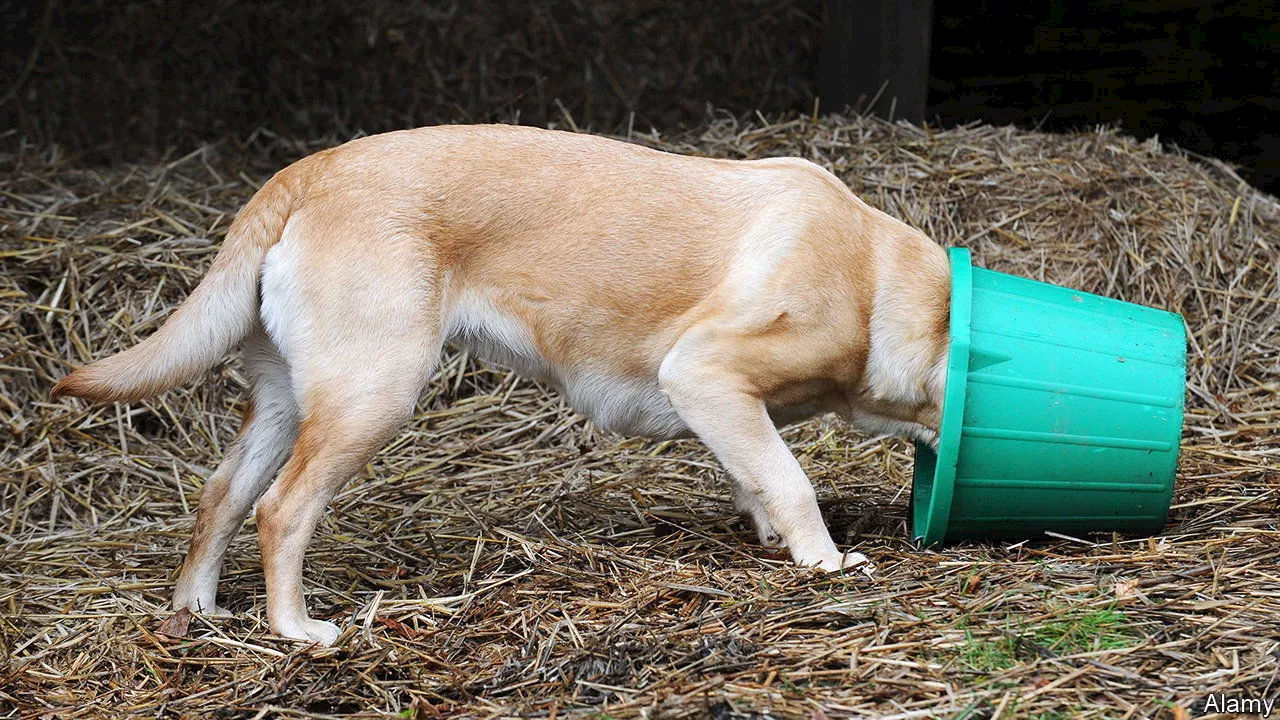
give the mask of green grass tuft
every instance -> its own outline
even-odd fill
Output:
[[[1010,638],[1002,636],[994,639],[974,638],[972,631],[965,630],[966,641],[959,651],[959,661],[969,668],[982,672],[992,672],[1008,669],[1017,663],[1014,641]]]
[[[956,659],[961,666],[980,672],[999,672],[1010,668],[1024,660],[1030,660],[1040,654],[1041,649],[1060,655],[1128,647],[1138,641],[1140,635],[1130,628],[1124,614],[1111,608],[1087,611],[1067,610],[1058,619],[1037,627],[1010,627],[1007,633],[995,637],[975,635],[973,630],[965,628],[965,641],[956,651]],[[969,624],[967,619],[958,624],[963,627]],[[1016,624],[1008,621],[1007,627]]]
[[[1030,636],[1036,643],[1057,654],[1067,654],[1090,651],[1119,649],[1133,645],[1140,637],[1130,628],[1123,613],[1110,608],[1083,613],[1069,613],[1064,619],[1052,622],[1032,631]]]

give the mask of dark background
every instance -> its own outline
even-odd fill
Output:
[[[249,143],[286,138],[339,137],[431,123],[500,121],[621,132],[673,131],[702,124],[712,106],[740,116],[759,110],[769,116],[813,112],[830,8],[847,0],[732,0],[724,2],[537,0],[526,2],[278,1],[59,0],[46,2],[0,2],[0,140],[38,146],[54,143],[87,162],[135,159],[227,137]],[[1275,61],[1280,25],[1275,2],[934,0],[925,121],[940,127],[977,120],[1070,131],[1108,124],[1237,164],[1246,178],[1275,193],[1280,185],[1280,76]]]
[[[1141,138],[1156,135],[1194,152],[1219,157],[1242,166],[1243,176],[1273,193],[1280,192],[1280,17],[1276,2],[1211,2],[1187,0],[1100,2],[1093,0],[1014,1],[1010,0],[940,0],[935,4],[930,111],[946,124],[979,120],[1067,130],[1112,123]]]

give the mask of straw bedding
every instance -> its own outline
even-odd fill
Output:
[[[722,119],[691,135],[633,140],[676,151],[735,157],[800,154],[830,167],[868,201],[946,243],[967,245],[984,266],[1182,312],[1190,329],[1188,411],[1175,505],[1165,532],[1156,538],[1098,537],[916,549],[906,538],[909,449],[902,441],[865,438],[825,418],[783,432],[816,484],[836,540],[855,544],[880,565],[876,578],[823,576],[789,567],[784,556],[752,546],[753,534],[732,514],[727,485],[712,456],[695,441],[655,443],[601,433],[541,389],[451,351],[410,425],[334,502],[306,558],[312,613],[349,627],[336,648],[310,651],[268,634],[252,519],[232,547],[219,598],[234,618],[172,617],[166,606],[204,478],[236,432],[244,380],[231,358],[200,382],[147,403],[100,408],[47,401],[47,389],[70,367],[130,345],[150,333],[197,282],[234,214],[272,165],[223,146],[148,165],[86,170],[45,148],[22,147],[0,160],[0,543],[0,716],[28,718],[205,717],[751,717],[1184,718],[1201,710],[1209,693],[1270,697],[1280,694],[1280,461],[1277,369],[1280,364],[1280,207],[1217,163],[1197,161],[1107,132],[1057,136],[978,125],[937,133],[862,117],[748,125]]]

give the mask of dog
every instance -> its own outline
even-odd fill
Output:
[[[753,522],[761,544],[786,547],[795,563],[828,571],[870,566],[866,556],[840,552],[823,523],[813,487],[776,427],[834,411],[865,430],[936,444],[947,363],[950,269],[944,249],[922,233],[864,203],[833,174],[802,158],[731,160],[679,155],[592,135],[507,125],[432,126],[365,137],[309,156],[276,173],[239,212],[207,274],[158,331],[133,348],[80,368],[59,381],[51,394],[102,403],[145,400],[200,375],[240,344],[252,388],[241,431],[202,491],[189,550],[175,585],[173,607],[214,613],[222,556],[255,502],[270,629],[280,636],[330,646],[340,634],[337,625],[308,616],[301,570],[305,549],[329,501],[410,418],[446,342],[558,389],[570,406],[607,430],[656,438],[698,436],[728,470],[736,508]]]

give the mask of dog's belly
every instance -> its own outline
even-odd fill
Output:
[[[603,428],[623,434],[665,439],[690,436],[690,432],[658,385],[655,377],[647,381],[612,376],[589,371],[551,368],[542,358],[513,351],[490,338],[467,335],[455,336],[452,340],[473,355],[487,362],[510,370],[523,377],[540,381],[557,389],[564,397],[568,405]]]
[[[591,373],[580,373],[561,382],[560,387],[569,405],[601,427],[624,434],[664,439],[691,436],[689,430],[657,383],[656,376],[649,380],[627,379]]]
[[[591,369],[591,358],[583,358],[572,367],[554,366],[539,353],[527,329],[511,315],[502,311],[488,299],[476,293],[467,293],[458,299],[448,324],[446,338],[486,362],[511,370],[520,376],[542,382],[557,389],[573,409],[603,428],[624,434],[666,439],[690,436],[690,432],[658,385],[656,370],[651,377],[625,377]]]

